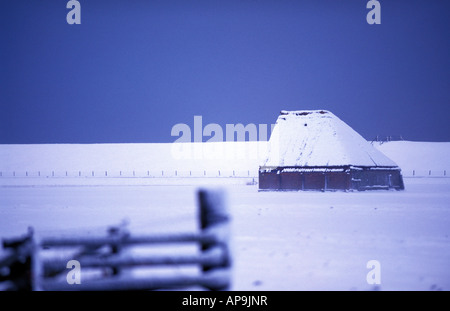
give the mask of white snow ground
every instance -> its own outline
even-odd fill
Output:
[[[224,174],[211,178],[186,178],[175,176],[165,178],[145,177],[145,170],[150,170],[144,162],[173,171],[177,166],[169,161],[169,145],[127,144],[123,145],[27,145],[0,145],[0,237],[9,237],[23,234],[31,224],[39,235],[56,235],[71,233],[93,234],[110,225],[117,224],[123,219],[128,219],[132,233],[189,231],[197,229],[195,193],[199,186],[222,185],[227,189],[233,220],[234,267],[233,290],[450,290],[450,178],[405,178],[406,191],[341,192],[258,192],[257,185],[245,185],[252,178],[244,175],[260,160],[227,158],[213,160],[183,159],[184,171],[198,169],[200,177],[203,170],[229,170],[242,171],[241,178],[224,178]],[[390,142],[377,146],[400,166],[433,173],[425,177],[443,177],[450,164],[450,143]],[[129,173],[132,169],[142,172],[143,176],[116,178],[110,175],[98,178],[76,176],[79,171],[123,170]],[[377,286],[367,284],[366,277],[370,270],[365,266],[369,260],[378,260],[381,265],[381,284]],[[31,175],[39,171],[57,172],[59,177]],[[75,176],[64,177],[65,170],[73,172]],[[421,152],[416,158],[412,151]]]

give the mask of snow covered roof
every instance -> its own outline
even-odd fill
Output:
[[[332,113],[324,110],[314,110],[310,111],[281,111],[269,140],[268,155],[262,166],[266,167],[293,166],[335,166],[352,165],[357,166],[398,166],[394,162],[374,147],[358,133]]]

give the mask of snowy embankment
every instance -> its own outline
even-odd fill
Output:
[[[130,144],[53,144],[31,145],[0,145],[0,185],[121,185],[212,184],[233,183],[242,184],[251,183],[257,180],[259,166],[263,161],[267,151],[267,142],[214,142],[216,143]],[[374,146],[390,158],[400,166],[404,177],[448,177],[450,170],[450,143],[396,141],[385,143],[374,143]]]
[[[397,163],[401,167],[403,176],[408,177],[450,177],[450,142],[424,142],[402,141],[392,141],[383,143],[375,142],[373,143],[375,147]]]
[[[0,145],[0,185],[131,185],[225,183],[246,183],[253,182],[258,175],[258,164],[265,154],[266,142],[224,142],[216,143],[116,144],[52,144],[30,145]],[[227,180],[223,177],[234,177]]]

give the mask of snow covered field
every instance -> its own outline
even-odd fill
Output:
[[[103,178],[7,176],[0,177],[0,237],[9,237],[24,234],[28,226],[33,226],[37,234],[49,236],[70,233],[92,234],[101,232],[107,226],[120,223],[124,219],[128,219],[131,232],[141,233],[186,231],[197,230],[196,190],[201,186],[220,185],[227,189],[233,222],[234,267],[233,290],[450,290],[450,178],[405,178],[406,191],[341,192],[258,192],[257,185],[247,185],[249,178],[165,178]],[[145,165],[137,166],[143,161],[136,158],[127,162],[126,157],[119,152],[101,160],[102,151],[96,150],[99,159],[86,162],[91,151],[79,149],[78,153],[59,149],[66,157],[51,154],[51,161],[44,155],[49,149],[32,152],[31,146],[15,146],[29,150],[23,153],[0,146],[1,172],[23,171],[63,171],[70,165],[70,170],[92,170],[121,169],[115,165],[128,163],[127,170],[145,169]],[[365,266],[370,259],[381,263],[381,284],[376,286],[367,284],[366,277],[370,270]],[[449,168],[448,143],[442,143],[436,152],[428,147],[428,154],[439,154],[440,163],[429,163],[442,170]],[[409,158],[398,149],[385,153],[401,166]],[[244,172],[255,158],[242,161],[231,161]],[[212,161],[204,163],[200,169],[217,170]],[[427,159],[423,157],[407,165],[426,165]],[[124,154],[133,150],[116,145]],[[220,169],[233,168],[225,161]],[[379,146],[387,149],[390,143]],[[167,169],[175,169],[167,162]],[[57,147],[48,145],[43,149]]]
[[[370,290],[375,287],[366,283],[367,268],[366,263],[370,260],[378,260],[381,265],[381,283],[378,288],[382,290],[425,290],[450,289],[450,188],[450,179],[410,179],[406,180],[406,192],[389,191],[358,193],[332,192],[328,193],[308,192],[257,192],[257,186],[235,185],[227,186],[233,221],[233,241],[235,256],[233,290]],[[131,232],[170,232],[195,230],[197,226],[195,186],[101,186],[97,187],[0,187],[0,236],[4,237],[24,234],[28,225],[33,226],[38,234],[48,236],[71,233],[97,233],[107,226],[118,223],[123,219],[129,219]]]

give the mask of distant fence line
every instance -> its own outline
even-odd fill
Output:
[[[447,173],[447,170],[426,170],[422,169],[420,170],[416,170],[402,171],[403,176],[406,177],[450,177]]]
[[[0,178],[67,178],[148,178],[153,178],[200,177],[219,177],[230,178],[234,177],[239,178],[254,178],[258,176],[258,170],[237,170],[227,169],[205,170],[188,170],[184,169],[182,170],[75,170],[58,170],[18,171],[0,171]]]
[[[188,170],[184,169],[182,170],[64,170],[12,171],[0,171],[0,178],[61,178],[145,178],[171,178],[182,177],[187,178],[192,177],[203,178],[207,177],[240,178],[258,178],[258,169],[246,170],[220,169],[212,170]],[[410,170],[402,170],[403,177],[412,178],[439,177],[450,177],[448,170],[432,170],[426,169]]]

